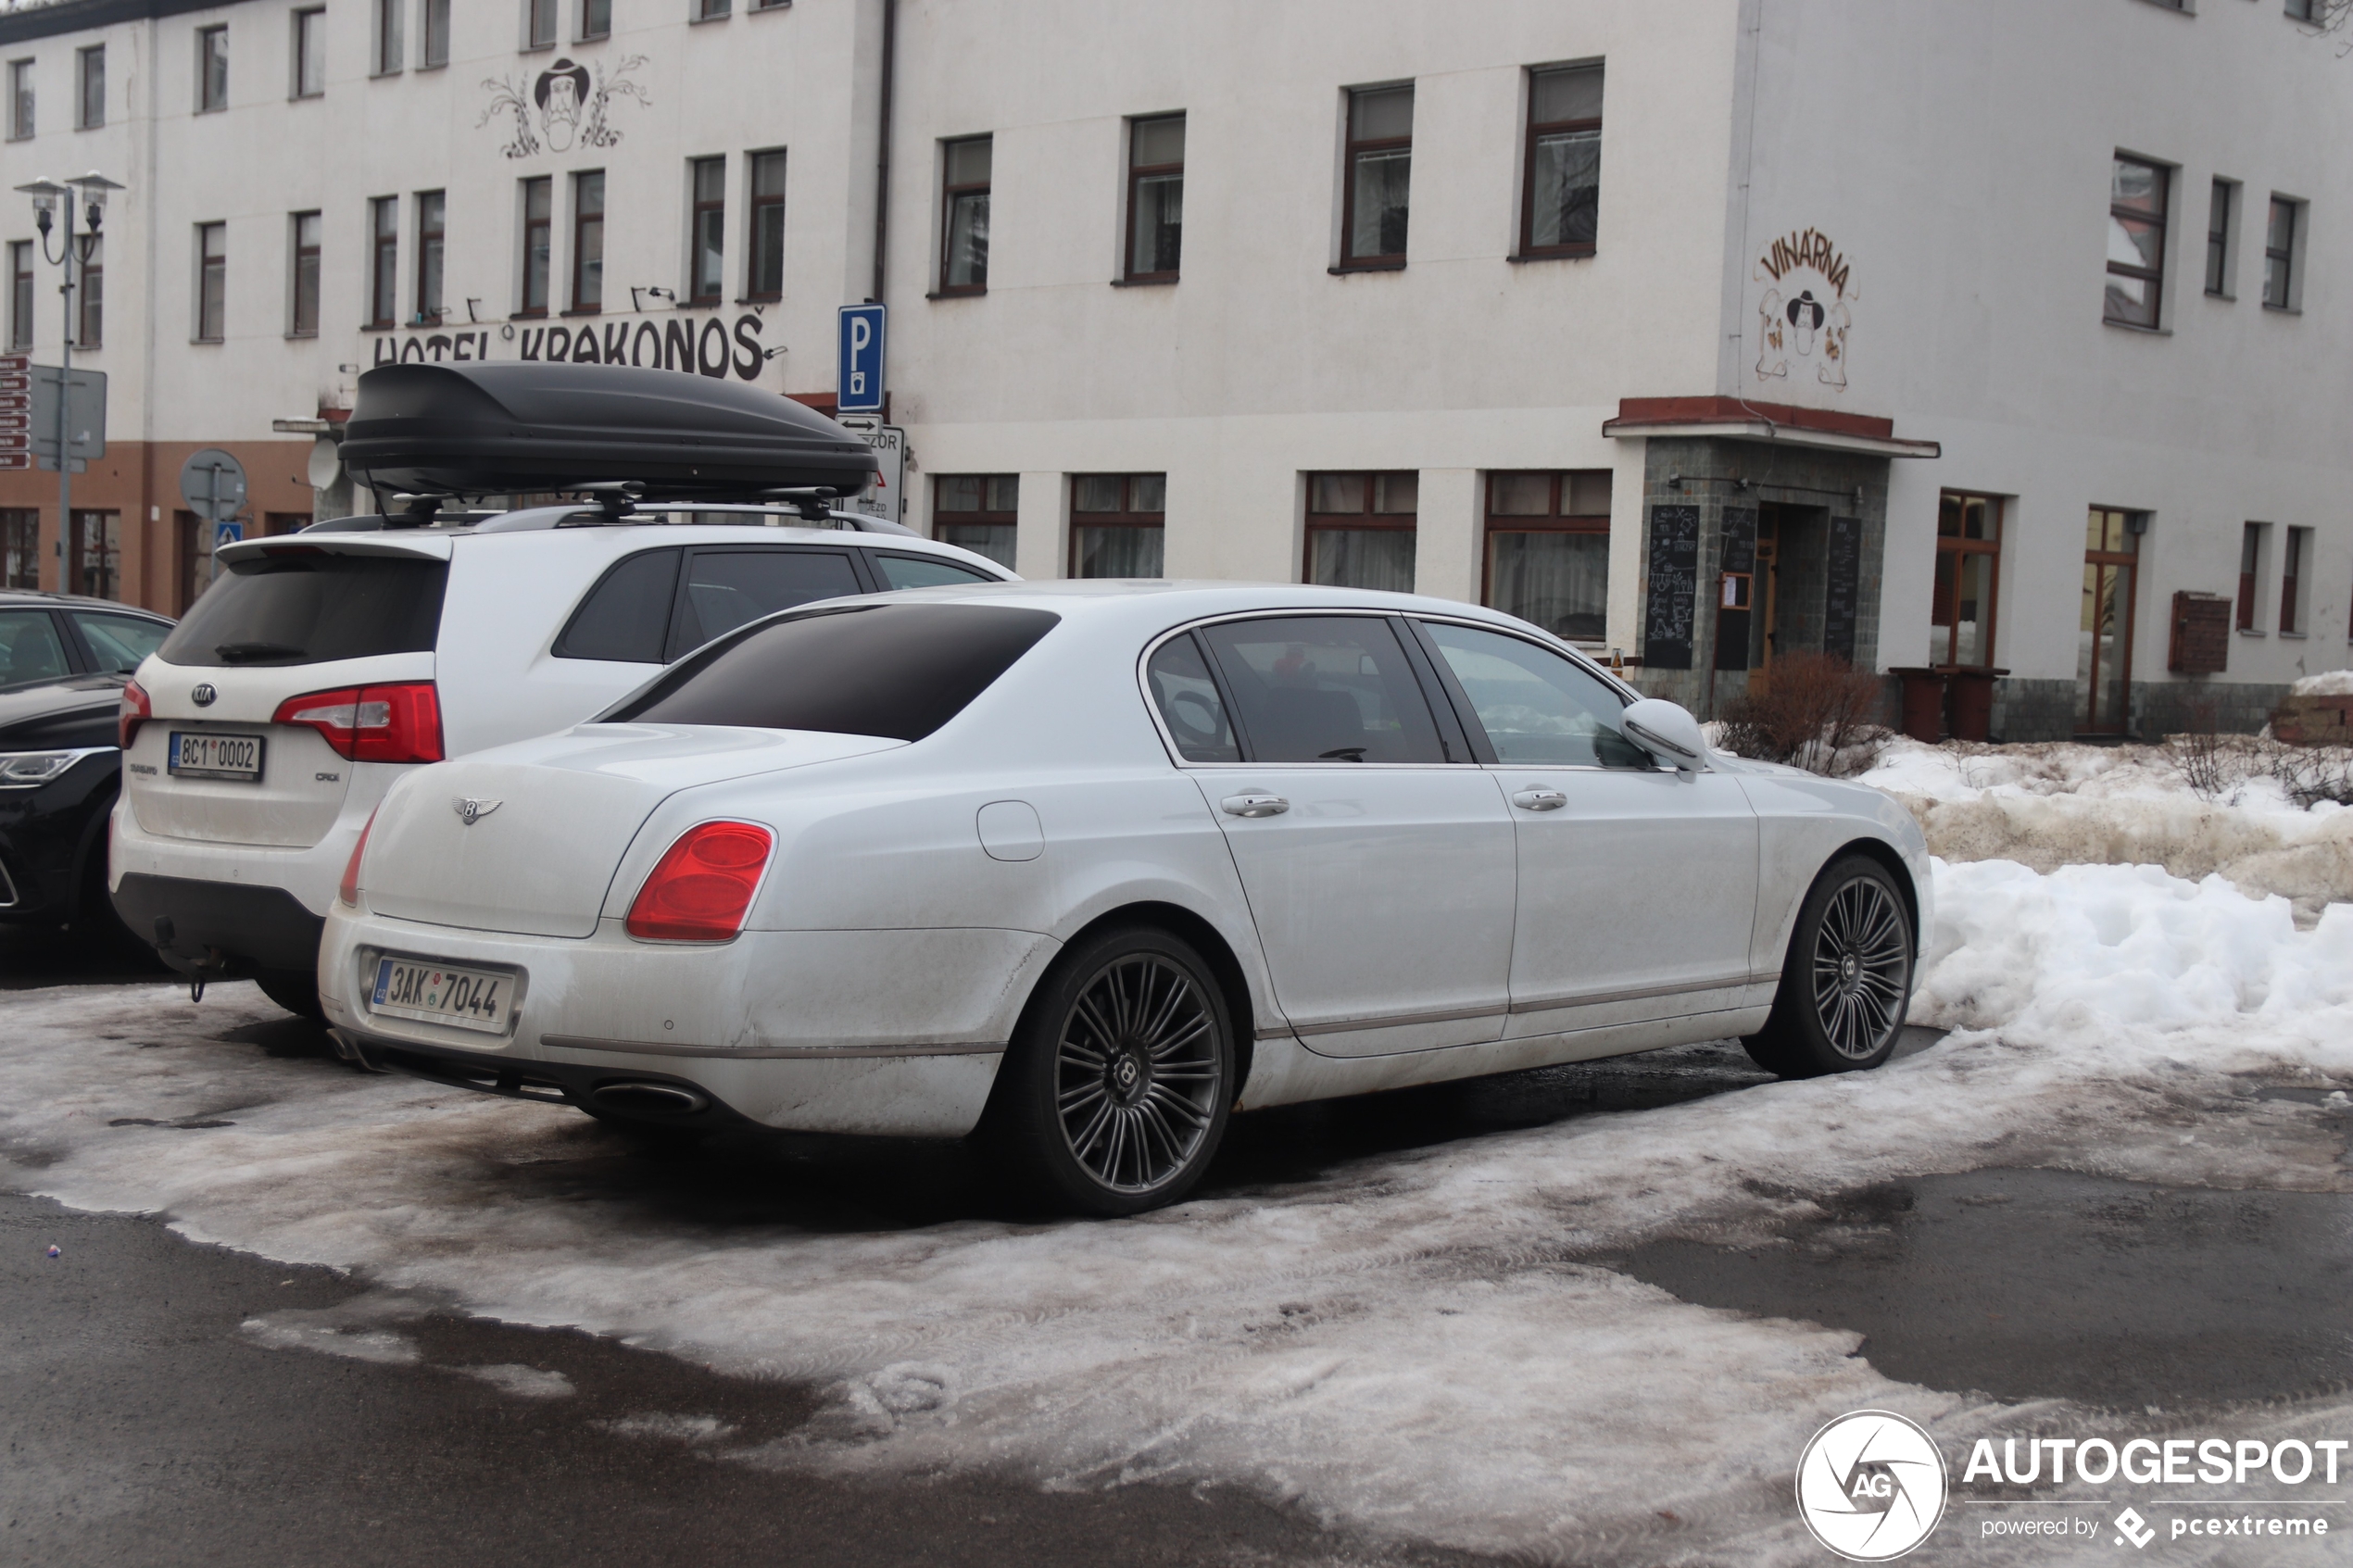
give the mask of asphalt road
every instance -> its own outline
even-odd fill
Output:
[[[417,1353],[383,1362],[263,1347],[239,1326],[258,1314],[364,1306],[370,1282],[183,1242],[154,1219],[71,1213],[42,1199],[0,1196],[0,1562],[62,1564],[671,1563],[1422,1563],[1467,1560],[1380,1549],[1239,1492],[1137,1486],[1081,1494],[973,1478],[852,1486],[711,1460],[686,1436],[648,1436],[644,1411],[694,1411],[727,1424],[737,1440],[788,1436],[816,1408],[810,1389],[744,1380],[578,1333],[514,1327],[409,1305],[399,1328]],[[2308,1394],[2353,1383],[2353,1348],[2334,1332],[2353,1274],[2353,1198],[2334,1194],[2183,1191],[2041,1171],[1988,1170],[1815,1195],[1818,1214],[1772,1246],[1741,1249],[1670,1241],[1597,1260],[1699,1303],[1856,1329],[1879,1371],[1933,1387],[2172,1411]],[[1216,1192],[1299,1179],[1365,1155],[1728,1092],[1763,1080],[1736,1047],[1725,1045],[1239,1117],[1208,1185]],[[625,1174],[657,1201],[708,1217],[786,1185],[743,1178],[772,1160],[832,1171],[791,1201],[799,1223],[916,1227],[988,1208],[956,1152],[735,1137],[644,1153]],[[310,1026],[290,1019],[237,1032],[275,1055],[324,1049]],[[573,1389],[563,1399],[519,1399],[515,1387],[555,1374]]]

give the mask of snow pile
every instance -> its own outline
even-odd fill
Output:
[[[2043,872],[2077,864],[2150,865],[2193,882],[2218,873],[2250,896],[2279,895],[2290,899],[2299,919],[2309,924],[2330,903],[2353,900],[2353,811],[2325,801],[2308,809],[2298,807],[2276,779],[2259,773],[2234,784],[2221,800],[2203,801],[2193,792],[2173,752],[2165,747],[2086,746],[2057,743],[1991,747],[1896,740],[1861,780],[1894,794],[1919,821],[1932,853],[1952,861],[2012,860]]]
[[[1357,1160],[1308,1181],[1219,1194],[1132,1223],[1031,1224],[979,1220],[892,1229],[802,1226],[716,1193],[699,1207],[609,1133],[573,1113],[265,1054],[218,1032],[271,1014],[244,986],[223,986],[198,1010],[168,987],[20,993],[0,1003],[0,1138],[23,1185],[83,1209],[168,1210],[184,1233],[296,1261],[337,1264],[511,1322],[580,1325],[745,1374],[813,1382],[832,1391],[825,1414],[788,1442],[754,1444],[717,1429],[648,1433],[742,1463],[894,1475],[985,1470],[1074,1487],[1150,1479],[1243,1485],[1365,1534],[1541,1560],[1813,1564],[1821,1557],[1792,1516],[1787,1478],[1806,1436],[1832,1415],[1872,1405],[1922,1420],[1948,1448],[2073,1420],[2062,1406],[2011,1407],[1889,1382],[1845,1331],[1697,1308],[1591,1261],[1643,1240],[1762,1241],[1827,1192],[1929,1172],[2038,1163],[2130,1177],[2334,1191],[2341,1143],[2309,1105],[2249,1099],[2228,1073],[2353,1074],[2353,925],[2342,910],[2299,933],[2284,905],[2130,868],[2081,867],[2055,875],[1983,863],[1942,867],[1917,1017],[1969,1027],[1876,1073],[1755,1087],[1658,1110],[1592,1116]],[[400,1354],[376,1315],[257,1319],[256,1340],[365,1357]],[[2247,1436],[2309,1413],[2285,1409],[2233,1419]]]
[[[2353,670],[2340,670],[2300,678],[2292,684],[2291,695],[2301,696],[2353,696]]]

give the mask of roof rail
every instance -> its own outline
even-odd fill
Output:
[[[565,527],[684,525],[735,522],[747,526],[784,526],[835,529],[921,537],[919,532],[895,521],[858,512],[830,509],[814,518],[804,506],[791,503],[722,503],[675,501],[635,504],[624,512],[595,504],[538,507],[505,511],[437,512],[433,514],[359,515],[322,520],[307,526],[302,533],[422,532],[497,533],[546,530]]]

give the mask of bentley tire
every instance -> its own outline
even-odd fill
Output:
[[[1911,991],[1916,956],[1913,925],[1906,901],[1887,869],[1869,857],[1849,856],[1835,861],[1818,878],[1799,909],[1771,1015],[1763,1030],[1743,1041],[1755,1062],[1783,1078],[1803,1078],[1877,1067],[1890,1057],[1899,1037]]]

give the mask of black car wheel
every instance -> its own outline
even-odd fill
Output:
[[[1884,866],[1866,856],[1849,856],[1829,866],[1807,894],[1795,923],[1773,1010],[1765,1029],[1743,1041],[1755,1061],[1783,1078],[1800,1078],[1876,1067],[1891,1056],[1902,1027],[1911,989],[1916,957],[1912,919],[1902,893]]]
[[[1151,927],[1100,933],[1066,953],[1032,999],[1000,1069],[983,1126],[984,1136],[1011,1172],[1056,1207],[1102,1216],[1132,1214],[1178,1200],[1197,1183],[1217,1148],[1227,1123],[1236,1054],[1226,1002],[1206,964],[1188,943]]]

